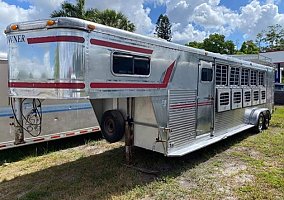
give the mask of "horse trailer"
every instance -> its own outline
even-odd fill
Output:
[[[85,100],[70,100],[66,101],[50,100],[41,101],[42,107],[35,109],[35,113],[31,112],[27,114],[23,124],[26,130],[23,135],[22,142],[19,142],[17,137],[15,134],[15,120],[12,107],[11,106],[11,98],[9,98],[7,81],[8,83],[8,63],[7,58],[1,57],[0,60],[0,123],[0,150],[46,141],[53,140],[100,131],[97,121],[93,113],[92,107],[89,101]],[[22,99],[22,105],[23,113],[27,113],[27,110],[31,110],[32,104],[35,102],[30,99]]]
[[[166,156],[181,156],[216,142],[252,127],[258,132],[268,127],[273,107],[273,90],[274,68],[241,60],[227,56],[168,42],[161,39],[148,37],[75,18],[56,18],[51,19],[17,23],[7,26],[6,32],[9,49],[8,53],[9,61],[9,84],[10,97],[15,98],[16,116],[21,124],[21,107],[18,102],[25,98],[40,101],[47,99],[65,100],[70,99],[88,99],[91,103],[99,123],[104,138],[109,142],[116,142],[124,139],[126,144],[126,153],[130,156],[132,146],[140,147],[164,154]],[[18,132],[23,133],[20,125]]]

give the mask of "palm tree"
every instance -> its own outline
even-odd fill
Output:
[[[51,14],[51,17],[74,17],[88,20],[92,20],[97,13],[98,12],[100,12],[96,9],[91,9],[85,10],[85,0],[76,0],[76,4],[75,5],[65,1],[61,5],[61,9],[57,11],[53,11]]]
[[[117,12],[113,10],[107,9],[106,10],[99,12],[96,17],[96,22],[101,24],[117,28],[133,32],[135,31],[135,25],[128,20],[126,16],[124,16],[121,12]]]
[[[127,17],[122,14],[121,12],[117,12],[113,10],[109,10],[109,9],[102,11],[97,10],[99,9],[93,9],[93,8],[85,10],[85,0],[76,0],[76,4],[72,4],[66,1],[61,4],[61,9],[57,11],[56,10],[51,13],[51,17],[74,17],[83,19],[99,23],[105,25],[125,30],[133,32],[134,30],[135,32],[135,25],[129,21]]]

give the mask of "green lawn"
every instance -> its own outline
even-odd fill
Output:
[[[47,151],[41,155],[16,153],[11,160],[4,158],[9,153],[15,153],[14,149],[0,153],[0,191],[0,199],[112,199],[243,199],[284,199],[284,107],[277,107],[272,119],[270,128],[262,133],[255,135],[248,131],[236,135],[225,140],[185,156],[180,158],[167,158],[159,154],[137,148],[134,154],[136,167],[158,171],[158,174],[147,174],[128,167],[124,165],[124,149],[122,143],[108,144],[103,141],[91,141],[79,146],[55,151]]]

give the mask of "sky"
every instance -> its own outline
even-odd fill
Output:
[[[102,11],[107,8],[122,12],[132,22],[136,25],[136,32],[144,35],[153,36],[156,21],[160,14],[166,14],[169,18],[172,25],[172,41],[176,43],[183,44],[193,41],[201,41],[213,33],[217,33],[225,35],[227,40],[232,40],[239,48],[244,40],[255,40],[256,35],[270,25],[279,24],[284,28],[284,0],[127,0],[86,0],[86,8],[97,8]],[[5,27],[11,23],[39,19],[49,18],[51,11],[59,9],[61,4],[64,0],[0,0],[0,56],[6,54],[7,50],[6,38],[4,32]],[[72,3],[76,0],[66,0]]]

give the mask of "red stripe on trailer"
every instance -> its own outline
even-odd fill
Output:
[[[27,38],[28,45],[29,44],[36,44],[41,43],[58,42],[71,42],[84,43],[85,41],[86,40],[82,37],[76,36],[48,36],[46,37],[41,37],[31,38]]]
[[[93,132],[101,130],[98,128],[93,128],[92,130]]]
[[[55,135],[51,136],[51,139],[56,139],[62,137],[59,135]]]
[[[86,130],[82,130],[81,129],[80,134],[84,134],[90,132]]]
[[[163,80],[162,83],[127,83],[123,82],[123,83],[114,82],[98,83],[92,82],[90,85],[91,88],[97,88],[95,89],[102,88],[114,88],[118,89],[125,88],[140,88],[138,89],[145,88],[149,88],[153,89],[158,88],[167,88],[171,76],[174,68],[175,62],[175,60],[168,68],[166,72]]]
[[[201,106],[212,105],[212,102],[202,102],[198,103],[198,106]]]
[[[71,133],[66,133],[66,136],[71,136],[75,135],[75,132],[69,132]]]
[[[109,47],[117,49],[130,51],[135,52],[148,54],[152,54],[153,52],[153,50],[139,47],[131,46],[117,43],[106,41],[95,39],[91,39],[90,42],[91,44],[105,47]]]
[[[46,140],[43,138],[37,138],[32,140],[34,141],[34,142]]]
[[[85,84],[83,83],[66,83],[62,82],[52,83],[32,82],[9,82],[8,85],[8,87],[13,88],[48,88],[65,89],[83,89],[85,88]]]
[[[196,105],[196,103],[191,103],[193,104],[184,104],[172,105],[171,108],[173,109],[188,108],[195,107]]]
[[[0,148],[2,148],[6,147],[6,145],[0,145]]]

